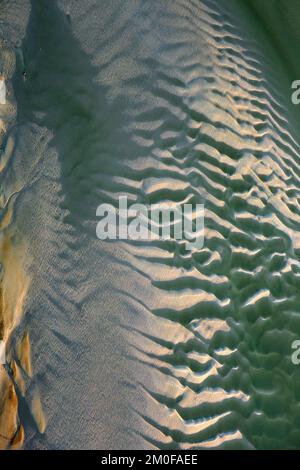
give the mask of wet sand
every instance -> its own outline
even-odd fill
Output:
[[[14,53],[4,74],[12,111],[2,109],[3,141],[0,163],[1,189],[2,338],[7,338],[8,365],[1,368],[0,447],[14,446],[28,449],[93,448],[100,449],[157,448],[185,449],[230,448],[239,449],[300,448],[298,368],[291,362],[291,343],[300,336],[299,307],[299,213],[299,109],[291,104],[291,82],[300,77],[299,57],[294,48],[300,11],[296,2],[275,1],[273,10],[257,1],[217,0],[148,2],[136,0],[31,1],[4,10],[6,47]],[[101,202],[117,206],[119,195],[126,195],[129,201],[149,204],[169,201],[205,205],[205,241],[203,249],[188,252],[182,241],[99,241],[96,236],[96,209]]]

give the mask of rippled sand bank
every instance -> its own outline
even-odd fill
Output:
[[[222,448],[296,448],[300,446],[299,370],[291,361],[291,343],[300,336],[299,307],[299,212],[299,109],[291,104],[291,82],[300,76],[299,60],[290,47],[297,36],[298,3],[275,1],[272,11],[255,1],[218,0],[149,2],[136,1],[31,1],[20,41],[14,40],[17,63],[12,90],[15,95],[17,124],[7,135],[0,164],[3,180],[2,292],[5,305],[3,319],[12,342],[8,349],[9,367],[2,368],[3,411],[0,422],[0,431],[13,445],[28,448],[156,448],[189,449]],[[119,195],[126,195],[129,201],[150,204],[161,202],[200,203],[205,204],[205,241],[203,249],[187,251],[182,241],[99,241],[96,237],[96,207],[103,202],[117,206]]]

